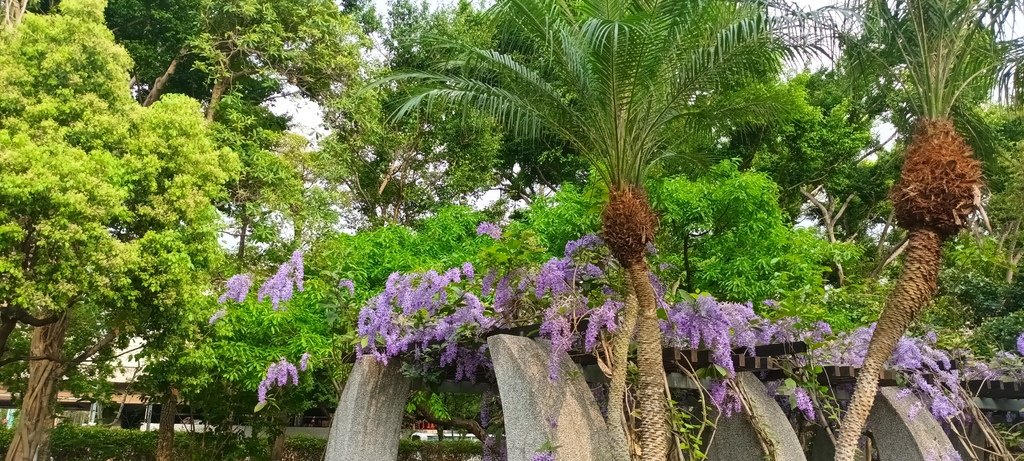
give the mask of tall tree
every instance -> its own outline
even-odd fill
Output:
[[[60,14],[27,14],[17,30],[0,38],[0,186],[0,304],[4,317],[28,315],[33,326],[28,356],[4,359],[28,361],[28,379],[22,399],[19,421],[6,460],[46,459],[54,400],[65,376],[75,373],[79,365],[150,329],[152,322],[203,289],[202,274],[219,252],[216,236],[219,217],[212,203],[224,196],[223,185],[236,167],[233,153],[216,148],[197,102],[179,95],[145,109],[132,101],[127,78],[130,59],[103,24],[103,1],[67,0],[60,3]]]
[[[942,243],[966,226],[980,199],[981,169],[963,132],[975,140],[983,139],[973,105],[988,98],[994,87],[1012,82],[1016,68],[1007,60],[1013,45],[1002,38],[1009,14],[1018,9],[1016,2],[981,0],[857,0],[850,5],[856,17],[854,32],[841,34],[846,62],[851,72],[866,72],[882,76],[875,88],[889,88],[900,93],[899,99],[907,102],[914,130],[908,144],[899,180],[890,193],[897,222],[910,233],[901,276],[889,296],[878,321],[848,410],[844,417],[837,449],[836,461],[852,461],[878,388],[879,373],[910,324],[934,297],[942,261]]]
[[[571,5],[555,0],[505,0],[492,8],[502,27],[522,48],[545,58],[524,63],[515,51],[503,52],[463,43],[452,45],[462,56],[435,71],[428,70],[398,75],[393,80],[418,82],[422,85],[396,113],[403,116],[422,104],[439,107],[443,102],[481,110],[505,124],[515,135],[535,135],[543,131],[554,133],[590,162],[610,191],[602,215],[603,237],[626,271],[640,308],[627,310],[625,324],[637,317],[637,330],[642,459],[663,461],[668,454],[667,408],[656,303],[646,256],[657,222],[643,187],[645,175],[656,160],[670,154],[691,154],[680,148],[688,137],[710,134],[721,120],[738,121],[769,118],[782,109],[773,96],[773,87],[758,84],[765,75],[776,76],[780,69],[781,44],[774,38],[763,5],[715,1],[694,1],[584,0]],[[626,459],[622,412],[609,412],[619,458]],[[620,332],[619,344],[628,344],[632,331]],[[625,354],[627,348],[616,346],[617,354]],[[612,403],[623,397],[612,395]]]
[[[496,159],[502,144],[501,130],[491,118],[479,113],[460,114],[453,111],[428,113],[424,109],[402,120],[388,120],[390,108],[409,91],[408,84],[346,94],[327,105],[327,122],[334,132],[324,143],[325,156],[333,159],[339,167],[338,181],[349,191],[357,215],[352,217],[351,223],[362,227],[386,224],[409,224],[449,204],[466,204],[496,185]],[[379,75],[402,69],[421,68],[438,59],[436,55],[424,52],[421,39],[429,34],[450,40],[459,39],[485,47],[491,42],[494,26],[487,23],[483,13],[464,0],[455,7],[431,11],[425,3],[400,0],[391,3],[378,50],[385,60],[376,66],[367,66],[369,73]]]

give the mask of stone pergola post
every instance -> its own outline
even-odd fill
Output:
[[[566,354],[562,353],[559,377],[556,381],[549,380],[550,345],[545,341],[510,335],[494,335],[487,340],[500,393],[504,418],[508,461],[528,461],[545,446],[556,447],[556,459],[578,461],[613,461],[606,424],[579,367]]]
[[[365,356],[357,361],[341,395],[331,427],[325,455],[325,461],[360,461],[379,460],[384,461],[397,459],[403,417],[410,389],[410,380],[401,374],[399,361],[383,365],[370,356]]]
[[[728,417],[723,416],[719,418],[712,443],[707,447],[707,461],[761,461],[765,459],[772,459],[782,461],[806,461],[801,444],[791,424],[779,405],[758,378],[748,371],[736,374],[735,383],[745,398],[749,413],[738,413]],[[766,458],[760,436],[762,435],[769,439],[767,445],[775,454]]]

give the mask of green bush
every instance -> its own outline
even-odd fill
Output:
[[[63,425],[57,427],[52,434],[50,455],[56,461],[155,461],[157,434],[153,432],[82,426]],[[262,461],[269,460],[269,441],[232,435],[177,433],[175,439],[175,459],[186,460],[233,460]],[[398,461],[462,461],[482,454],[482,445],[475,441],[453,441],[431,442],[402,440],[399,445]],[[285,461],[319,461],[323,459],[326,446],[326,440],[307,436],[291,436],[286,443]],[[11,441],[12,431],[0,428],[0,449],[5,452]]]
[[[398,461],[428,460],[433,461],[463,461],[474,456],[482,456],[482,445],[475,440],[459,440],[435,442],[407,440],[402,440],[399,445],[399,452]]]

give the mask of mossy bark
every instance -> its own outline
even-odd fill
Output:
[[[5,457],[5,461],[32,461],[48,459],[50,435],[54,426],[53,406],[64,371],[59,360],[65,342],[68,323],[68,315],[63,315],[56,323],[34,328],[30,345],[30,353],[33,358],[29,363],[29,379],[18,415],[18,420],[14,435]]]

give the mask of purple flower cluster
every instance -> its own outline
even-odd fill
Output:
[[[481,395],[480,412],[479,418],[480,420],[480,426],[485,429],[488,427],[491,419],[490,412],[490,407],[493,401],[493,397],[490,392],[485,392]]]
[[[304,290],[304,279],[303,258],[301,250],[296,250],[289,261],[281,264],[274,276],[265,281],[258,291],[258,300],[262,302],[269,297],[274,310],[279,310],[281,302],[290,300],[296,290],[300,292]]]
[[[549,293],[555,297],[564,295],[573,290],[574,268],[572,260],[568,258],[553,258],[542,265],[535,281],[535,296],[540,299]]]
[[[705,348],[710,351],[712,363],[725,369],[730,378],[735,372],[732,357],[734,338],[737,346],[755,346],[758,336],[751,326],[757,317],[749,304],[721,303],[710,296],[702,295],[693,301],[676,303],[669,308],[667,314],[668,320],[662,322],[662,329],[666,343],[674,346],[694,349]]]
[[[1016,346],[1017,352],[1023,355],[1024,355],[1024,333],[1020,334],[1022,335],[1019,335],[1016,341]]]
[[[537,452],[532,455],[531,461],[555,461],[555,453],[548,451],[544,451],[542,452]]]
[[[710,384],[708,388],[708,393],[712,402],[719,411],[727,418],[741,411],[742,405],[737,395],[729,389],[729,381],[724,379],[715,379]]]
[[[541,325],[540,331],[540,335],[550,341],[551,349],[551,354],[549,360],[549,380],[554,381],[558,380],[561,364],[561,357],[570,350],[576,336],[568,315],[560,311],[560,305],[554,304],[544,312],[544,320]]]
[[[262,404],[267,402],[267,394],[272,386],[285,387],[290,382],[294,385],[298,385],[298,369],[283,357],[279,361],[270,365],[267,370],[265,377],[260,383],[258,387],[258,401]]]
[[[502,231],[501,227],[496,224],[488,222],[483,222],[478,225],[476,232],[478,236],[486,235],[496,240],[500,240],[502,236]]]
[[[602,328],[609,332],[614,333],[617,328],[617,314],[624,306],[623,302],[608,298],[600,308],[591,311],[587,328],[584,338],[584,342],[585,350],[589,352],[593,351]]]
[[[244,301],[247,296],[252,284],[252,278],[250,274],[238,274],[231,277],[225,282],[226,290],[218,299],[218,303],[224,304],[229,299],[240,303]]]
[[[350,296],[354,296],[355,292],[355,286],[353,281],[349,279],[341,279],[338,284],[338,288],[346,288]]]
[[[796,407],[800,410],[808,421],[815,421],[815,408],[811,396],[806,389],[799,387],[795,387],[793,395]]]
[[[310,356],[309,352],[304,352],[306,353],[303,353],[300,359],[300,363],[299,367],[300,371],[306,371],[307,367],[308,367],[308,363]]]
[[[947,421],[959,415],[966,404],[960,396],[958,390],[961,384],[961,373],[957,370],[953,369],[949,353],[935,347],[935,335],[925,335],[924,339],[906,336],[901,338],[886,366],[890,369],[902,374],[909,384],[909,389],[924,400],[933,416],[940,421]],[[870,325],[839,336],[836,340],[812,352],[817,361],[823,364],[858,367],[862,366],[875,325]]]
[[[485,439],[483,445],[483,454],[482,461],[503,461],[507,460],[507,456],[505,444],[496,437],[494,435],[488,434]]]
[[[383,363],[407,353],[420,358],[429,353],[433,344],[442,343],[439,365],[443,367],[456,362],[459,377],[473,379],[478,367],[484,364],[484,349],[467,349],[459,346],[460,335],[477,335],[492,328],[497,322],[485,314],[485,305],[477,295],[462,289],[463,276],[470,277],[462,267],[449,270],[442,274],[433,271],[411,274],[393,273],[387,280],[384,291],[370,300],[359,313],[357,333],[367,341],[367,346],[356,350],[360,354],[371,354]]]
[[[604,244],[603,240],[595,234],[591,233],[584,236],[579,239],[567,242],[564,251],[564,255],[566,258],[570,258],[580,251],[596,248]]]

